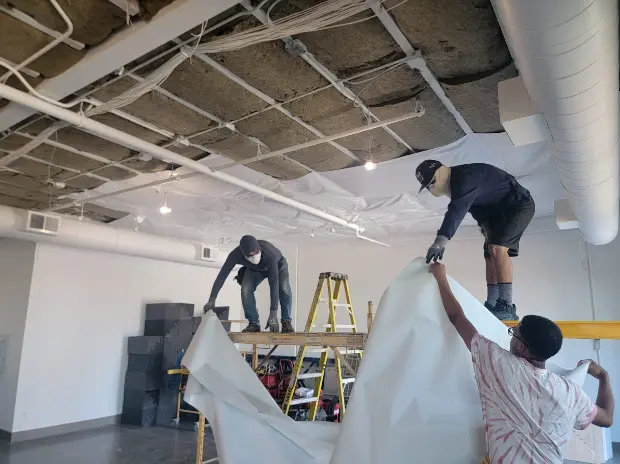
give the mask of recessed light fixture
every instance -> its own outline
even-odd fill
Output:
[[[371,171],[375,169],[376,169],[377,165],[372,161],[368,160],[364,165],[364,166],[367,171]]]

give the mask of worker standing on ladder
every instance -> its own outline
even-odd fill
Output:
[[[427,252],[426,263],[441,261],[448,241],[453,237],[468,211],[478,223],[485,237],[484,250],[488,296],[485,305],[499,320],[518,320],[515,306],[512,302],[512,291],[513,271],[511,258],[518,256],[520,239],[535,214],[535,203],[528,190],[521,186],[513,176],[494,166],[480,163],[470,164],[448,167],[436,160],[425,160],[416,168],[416,176],[421,185],[420,192],[426,188],[436,197],[447,196],[451,199],[442,224],[433,243]]]
[[[589,361],[588,373],[598,380],[598,392],[595,404],[582,389],[571,381],[547,370],[545,366],[547,360],[559,352],[563,338],[560,328],[553,322],[540,316],[526,315],[517,327],[507,329],[512,336],[509,352],[479,334],[467,317],[451,290],[443,263],[433,263],[430,268],[437,282],[443,305],[449,319],[471,353],[477,383],[479,391],[486,434],[488,457],[487,462],[491,464],[508,463],[559,464],[563,463],[563,452],[574,428],[582,430],[592,423],[601,427],[612,426],[615,404],[609,376],[603,368],[593,361]]]
[[[267,277],[270,288],[270,314],[267,324],[271,332],[279,332],[279,325],[277,317],[278,303],[279,301],[281,309],[282,332],[287,333],[294,332],[291,320],[292,294],[287,261],[279,249],[267,241],[259,240],[252,236],[246,235],[241,238],[239,246],[230,252],[219,273],[213,285],[210,297],[204,308],[205,312],[214,308],[218,293],[235,265],[243,266],[238,279],[241,286],[241,298],[245,316],[249,323],[243,332],[257,332],[261,331],[255,296],[256,287]]]

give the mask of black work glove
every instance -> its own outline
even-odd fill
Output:
[[[205,305],[203,309],[203,313],[207,313],[209,311],[213,310],[215,307],[215,298],[210,298],[208,302]]]
[[[428,264],[432,262],[436,262],[442,260],[446,245],[447,245],[448,239],[446,236],[438,235],[433,243],[427,252],[426,259],[426,263]]]

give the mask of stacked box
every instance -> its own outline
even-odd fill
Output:
[[[146,304],[146,310],[145,327],[144,334],[148,336],[163,336],[169,334],[180,320],[192,320],[193,316],[194,308],[193,304],[179,303],[162,303],[158,304]]]
[[[121,423],[142,426],[151,426],[155,424],[159,392],[162,382],[161,366],[163,354],[163,338],[156,336],[128,337],[128,364],[125,381],[123,408],[121,416]]]

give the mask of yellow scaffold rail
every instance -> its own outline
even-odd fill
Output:
[[[564,338],[569,339],[590,339],[594,340],[601,339],[620,339],[620,321],[555,321],[562,331]],[[514,326],[518,324],[518,321],[503,321],[508,326]]]

